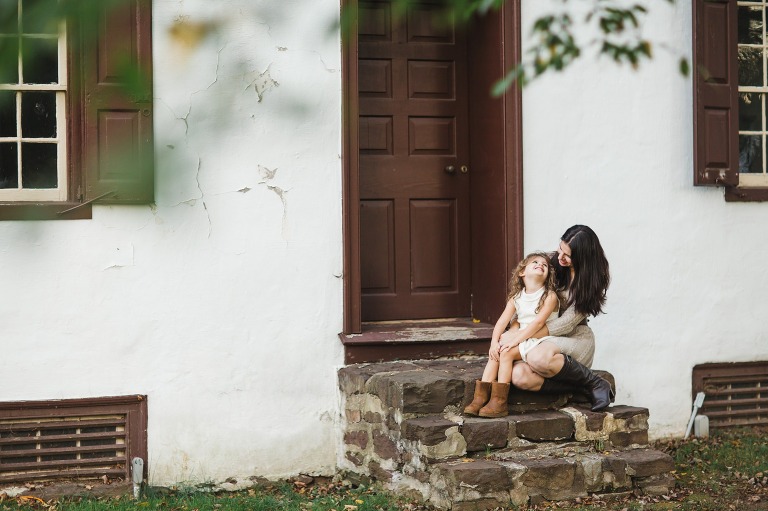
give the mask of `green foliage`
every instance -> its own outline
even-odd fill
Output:
[[[129,0],[38,0],[34,2],[22,2],[22,10],[19,14],[17,1],[4,0],[0,2],[0,83],[17,83],[20,45],[25,59],[25,65],[34,65],[36,61],[34,49],[24,47],[25,37],[18,38],[20,34],[35,33],[57,34],[60,28],[66,24],[69,35],[77,34],[77,44],[88,45],[94,44],[100,22],[104,12],[122,8],[128,4]],[[133,99],[151,101],[151,84],[146,74],[132,63],[129,55],[114,55],[118,72],[117,81],[121,86],[122,92]],[[48,61],[43,60],[43,65],[50,65]],[[69,43],[76,43],[71,37]]]
[[[620,65],[628,64],[635,69],[644,61],[653,58],[653,46],[651,41],[642,37],[641,30],[649,9],[640,3],[628,6],[621,0],[561,0],[562,4],[574,4],[587,5],[586,13],[575,15],[582,11],[575,5],[564,12],[543,15],[535,20],[530,31],[530,36],[534,43],[518,64],[509,70],[493,87],[491,92],[495,96],[501,95],[513,85],[524,86],[545,73],[562,71],[583,55],[583,45],[577,42],[574,34],[576,30],[587,29],[598,36],[586,45],[595,46],[599,55],[605,55]],[[511,0],[446,0],[444,9],[439,12],[438,17],[443,20],[453,17],[460,22],[465,23],[478,16],[483,16],[498,9]],[[353,25],[352,21],[358,16],[354,7],[342,11],[342,30],[346,33]],[[393,16],[397,19],[404,16],[413,0],[394,0]],[[689,64],[686,58],[680,57],[678,69],[683,77],[689,74]],[[652,1],[674,4],[676,0],[647,0]]]
[[[633,68],[637,68],[643,60],[651,59],[653,55],[652,42],[642,37],[640,31],[648,11],[645,6],[638,4],[623,8],[623,3],[615,0],[592,0],[593,7],[581,17],[574,20],[570,14],[545,15],[535,20],[532,29],[532,37],[536,42],[519,64],[510,70],[493,88],[492,94],[497,96],[502,94],[514,83],[524,86],[534,79],[548,72],[561,71],[571,64],[582,55],[582,47],[575,41],[574,32],[576,27],[587,28],[598,34],[596,39],[589,44],[599,45],[598,53],[609,57],[618,64],[628,64]],[[679,62],[679,72],[686,77],[690,69],[687,59],[681,58]],[[676,0],[664,0],[671,4]],[[565,4],[570,0],[561,0]]]
[[[493,87],[492,94],[499,96],[516,83],[521,86],[548,72],[563,70],[583,55],[583,49],[574,36],[574,31],[580,27],[592,28],[598,36],[591,44],[597,45],[599,54],[607,56],[618,64],[628,64],[634,68],[653,56],[652,43],[641,36],[640,31],[649,9],[641,4],[627,6],[620,0],[561,0],[562,4],[591,3],[585,14],[575,17],[567,12],[543,15],[534,21],[530,36],[535,42],[519,64],[511,69]],[[128,0],[45,0],[31,3],[29,15],[36,25],[53,31],[63,19],[76,25],[85,41],[94,36],[93,30],[98,24],[99,11],[105,8],[117,8]],[[511,0],[446,0],[444,9],[437,11],[436,23],[444,23],[451,19],[464,23],[498,9]],[[11,38],[0,38],[0,83],[17,64],[17,47]],[[0,5],[0,34],[15,34],[18,29],[15,2],[4,0]],[[125,68],[126,82],[130,94],[140,96],[146,95],[147,85],[138,70]],[[356,5],[342,9],[339,28],[346,34],[354,25],[359,13]],[[392,16],[395,20],[403,18],[413,0],[393,0]],[[686,77],[690,71],[687,59],[680,58],[678,71]],[[676,0],[662,0],[672,5]]]

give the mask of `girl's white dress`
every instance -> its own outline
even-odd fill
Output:
[[[545,290],[542,286],[538,291],[528,294],[523,290],[513,298],[517,315],[517,320],[520,325],[520,329],[526,328],[535,318],[537,314],[536,309]],[[527,355],[532,349],[543,341],[548,340],[548,336],[540,339],[529,339],[522,342],[518,345],[519,350],[523,361],[527,361]],[[558,317],[557,307],[547,319],[547,324]]]

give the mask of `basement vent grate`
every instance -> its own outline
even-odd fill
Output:
[[[138,456],[146,460],[146,396],[127,396],[76,400],[0,403],[0,483],[63,479],[92,479],[106,476],[111,479],[126,479],[130,477],[131,459]]]
[[[726,363],[697,365],[693,370],[693,397],[699,392],[703,392],[707,395],[699,414],[708,416],[710,429],[737,426],[768,425],[768,362],[750,362],[748,363]]]

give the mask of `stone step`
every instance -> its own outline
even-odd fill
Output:
[[[544,499],[570,499],[596,492],[618,492],[631,490],[655,494],[666,492],[675,481],[668,473],[674,464],[668,455],[648,448],[648,409],[628,406],[612,406],[601,412],[591,412],[588,406],[572,402],[571,396],[538,396],[534,393],[516,393],[512,399],[514,411],[506,417],[490,419],[464,416],[460,413],[471,398],[475,381],[484,366],[484,360],[431,360],[357,365],[340,369],[339,377],[344,413],[343,429],[344,457],[341,466],[355,473],[367,475],[386,483],[396,490],[416,490],[427,500],[444,509],[483,509]]]
[[[426,416],[402,420],[399,435],[424,447],[439,445],[449,438],[449,429],[459,427],[456,431],[464,440],[457,444],[465,446],[463,451],[452,452],[450,456],[462,456],[468,453],[507,448],[524,448],[532,442],[554,442],[568,440],[579,442],[594,442],[601,446],[621,448],[648,444],[648,409],[622,406],[613,406],[602,412],[591,412],[588,408],[571,407],[551,411],[515,414],[500,418],[493,418]]]
[[[345,395],[368,394],[379,399],[385,407],[396,410],[405,415],[419,415],[439,413],[452,410],[458,413],[473,397],[475,381],[481,377],[487,358],[476,358],[467,360],[423,360],[349,365],[339,370],[338,375],[341,392]],[[586,396],[577,394],[559,395],[525,391],[512,387],[509,396],[510,411],[520,412],[560,408],[570,402],[587,402]],[[595,372],[608,380],[615,390],[615,379],[609,372],[596,370]]]
[[[631,490],[651,495],[666,494],[674,485],[675,479],[669,472],[675,467],[672,458],[664,453],[650,449],[636,449],[623,451],[571,453],[562,456],[528,457],[519,454],[503,460],[489,459],[462,459],[439,463],[432,466],[428,480],[411,486],[421,491],[424,498],[440,508],[456,511],[491,509],[498,507],[519,506],[544,500],[554,501],[574,499],[596,493],[623,493]]]

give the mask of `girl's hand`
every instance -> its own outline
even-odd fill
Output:
[[[500,345],[498,340],[492,340],[489,351],[489,359],[498,362],[499,360],[500,349]]]

